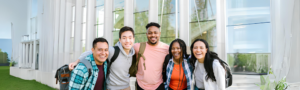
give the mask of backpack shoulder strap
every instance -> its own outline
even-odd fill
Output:
[[[119,54],[120,50],[121,49],[117,46],[114,46],[115,51],[113,56],[110,61],[109,66],[115,61]]]
[[[143,54],[145,50],[146,46],[146,42],[141,42],[140,44],[139,51],[137,55],[138,55],[137,61],[139,61],[140,57],[141,57],[145,60],[146,60],[144,55]],[[145,62],[144,64],[143,62],[144,70],[146,70]]]
[[[140,43],[140,45],[139,52],[137,52],[143,56],[142,54],[144,53],[146,46],[146,42],[144,42]]]
[[[86,59],[83,59],[82,61],[81,59],[79,63],[83,63],[87,68],[89,73],[89,77],[91,75],[92,67],[91,63]]]

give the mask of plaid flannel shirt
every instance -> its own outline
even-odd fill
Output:
[[[185,75],[185,76],[187,80],[187,90],[191,90],[192,80],[192,68],[193,68],[190,63],[189,60],[185,59],[184,58],[182,65]],[[174,65],[174,63],[173,59],[174,58],[170,59],[167,65],[166,73],[167,79],[165,83],[164,82],[165,86],[165,90],[169,90],[168,89],[170,82],[173,69]]]
[[[89,78],[89,73],[86,66],[82,63],[79,63],[72,72],[71,74],[71,78],[69,84],[69,90],[94,90],[94,87],[96,83],[98,76],[99,69],[98,68],[94,60],[93,55],[93,54],[90,55],[85,58],[85,59],[89,60],[92,66],[92,69],[90,77]],[[107,66],[107,61],[106,61],[103,63],[104,67],[104,72],[105,76],[103,86],[103,90],[106,90],[106,82]]]

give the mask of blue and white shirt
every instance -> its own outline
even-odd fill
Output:
[[[185,76],[187,80],[187,90],[191,90],[192,80],[192,67],[193,69],[192,65],[191,65],[189,60],[185,59],[184,58],[182,65],[185,75]],[[165,83],[164,82],[165,86],[165,90],[166,90],[170,89],[168,88],[170,83],[171,78],[174,65],[174,63],[173,59],[174,58],[170,59],[167,65],[166,71],[166,75],[167,79]]]
[[[87,68],[83,63],[79,63],[72,72],[71,74],[71,78],[69,84],[69,90],[93,90],[97,80],[98,76],[99,69],[98,68],[94,60],[93,55],[93,54],[90,55],[85,58],[88,60],[89,60],[92,66],[92,72],[89,78],[89,73]],[[105,79],[106,81],[107,67],[107,61],[106,61],[103,63],[104,67],[104,85],[103,90],[106,90],[106,84]]]

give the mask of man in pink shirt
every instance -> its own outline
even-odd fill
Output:
[[[163,64],[165,57],[168,53],[169,45],[159,41],[161,33],[159,29],[160,27],[161,26],[157,23],[156,23],[150,22],[152,23],[147,24],[146,29],[147,29],[147,33],[146,33],[148,41],[146,42],[146,46],[145,50],[143,54],[144,55],[146,60],[145,60],[141,57],[139,60],[138,66],[138,70],[136,75],[137,83],[137,90],[164,90],[164,86],[162,76],[162,70]],[[139,51],[140,43],[135,43],[137,44],[134,44],[135,53],[138,53]],[[145,68],[144,65],[143,65],[145,62]]]

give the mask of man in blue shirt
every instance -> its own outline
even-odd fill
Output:
[[[106,90],[106,85],[105,81],[107,72],[107,63],[106,59],[108,58],[109,52],[109,46],[107,40],[103,38],[95,38],[93,42],[93,48],[91,49],[93,53],[85,58],[86,59],[91,63],[92,67],[91,73],[89,73],[87,68],[83,63],[79,63],[76,67],[72,72],[71,75],[71,79],[69,83],[69,90]],[[90,74],[92,75],[89,75]]]

